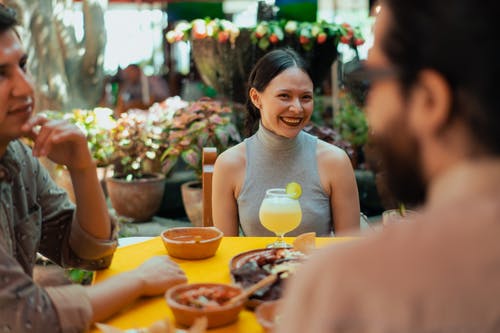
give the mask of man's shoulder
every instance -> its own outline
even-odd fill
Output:
[[[318,267],[327,265],[337,272],[332,276],[365,276],[360,283],[371,283],[381,276],[379,287],[386,283],[382,280],[390,276],[397,276],[410,278],[416,274],[434,279],[438,279],[446,269],[441,263],[445,262],[458,268],[471,262],[486,260],[484,251],[474,251],[479,247],[489,249],[490,256],[495,256],[500,250],[500,243],[489,239],[488,235],[497,234],[500,230],[498,223],[493,223],[496,215],[500,214],[500,208],[484,200],[482,207],[473,207],[453,210],[448,207],[422,212],[413,221],[387,227],[380,232],[362,237],[354,241],[328,247],[319,253],[312,264]],[[388,288],[392,287],[387,283]]]
[[[2,159],[2,164],[7,166],[7,168],[13,168],[18,171],[21,166],[31,165],[35,163],[35,158],[33,158],[30,147],[21,140],[17,139],[12,141],[7,145],[6,152]]]
[[[24,155],[29,154],[29,153],[31,150],[31,148],[25,143],[20,139],[17,139],[10,142],[9,141],[8,148],[12,154],[20,154]]]

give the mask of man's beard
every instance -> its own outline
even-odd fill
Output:
[[[377,177],[382,183],[379,192],[382,197],[386,191],[389,196],[381,199],[393,207],[385,207],[392,208],[400,204],[404,204],[410,207],[418,206],[425,202],[427,189],[427,185],[424,179],[421,163],[420,152],[420,146],[408,127],[405,119],[394,119],[386,128],[384,132],[374,133],[370,132],[367,146],[365,151],[367,160],[370,166],[377,175]]]

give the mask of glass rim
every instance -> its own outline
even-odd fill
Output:
[[[268,195],[274,195],[280,197],[286,197],[292,199],[293,199],[291,195],[287,193],[285,188],[269,188],[271,189],[267,189],[265,194]]]

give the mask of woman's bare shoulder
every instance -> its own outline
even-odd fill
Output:
[[[242,142],[226,150],[220,154],[216,160],[215,167],[221,169],[227,170],[234,169],[240,169],[245,167],[246,161],[246,149],[245,144],[246,143]]]
[[[349,158],[346,152],[342,149],[332,144],[326,142],[322,140],[318,140],[317,147],[317,157],[320,162],[332,163],[339,164],[345,164],[346,162],[350,162]]]

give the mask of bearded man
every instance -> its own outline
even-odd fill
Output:
[[[363,67],[356,74],[372,84],[366,100],[366,111],[371,132],[371,144],[376,148],[389,181],[388,186],[399,201],[421,206],[420,213],[411,223],[392,226],[375,235],[345,244],[332,246],[317,253],[303,266],[287,286],[279,332],[500,332],[500,187],[500,99],[497,92],[500,66],[497,56],[500,43],[500,3],[493,0],[476,1],[470,0],[384,0],[375,27],[375,42]]]

